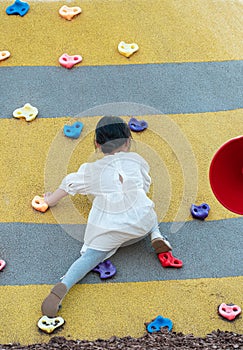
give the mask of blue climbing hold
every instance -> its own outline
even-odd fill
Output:
[[[92,271],[97,272],[100,274],[100,278],[102,279],[106,279],[111,277],[115,275],[116,273],[116,267],[112,264],[110,260],[107,260],[97,265]]]
[[[83,123],[82,123],[78,121],[71,125],[72,126],[66,125],[64,127],[64,132],[65,136],[76,139],[79,138],[80,135],[83,128]]]
[[[13,4],[8,7],[7,6],[6,13],[9,15],[17,15],[24,16],[28,11],[30,7],[28,3],[20,1],[21,0],[16,0]]]
[[[168,328],[168,331],[170,331],[172,330],[173,324],[171,320],[167,318],[165,318],[160,315],[159,314],[152,322],[147,325],[147,331],[150,333],[159,332],[163,326]]]
[[[204,203],[202,203],[202,204],[198,206],[193,204],[191,206],[191,213],[194,218],[198,219],[203,220],[207,217],[209,213],[210,207],[208,204]]]

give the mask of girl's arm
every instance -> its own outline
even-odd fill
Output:
[[[83,194],[88,194],[89,183],[86,183],[88,178],[89,178],[89,173],[85,173],[85,171],[87,164],[85,163],[81,165],[77,173],[72,173],[66,176],[62,181],[62,182],[59,187],[56,191],[52,193],[50,192],[44,194],[44,200],[48,205],[50,207],[55,206],[58,202],[60,200],[69,194],[74,195],[78,193]]]
[[[57,189],[56,191],[52,193],[48,192],[49,193],[44,194],[44,200],[48,205],[50,207],[55,206],[58,202],[60,200],[69,194],[65,191],[61,189]]]

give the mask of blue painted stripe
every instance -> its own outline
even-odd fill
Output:
[[[86,116],[98,115],[109,113],[120,115],[139,115],[164,113],[168,114],[210,112],[216,111],[238,109],[243,107],[243,61],[210,62],[166,64],[152,64],[105,66],[79,67],[68,70],[57,67],[0,67],[1,92],[0,97],[0,118],[12,118],[12,111],[28,102],[37,107],[39,111],[39,117]]]
[[[217,278],[242,275],[243,258],[242,253],[243,239],[242,230],[243,218],[214,221],[196,221],[186,222],[179,232],[169,234],[171,223],[161,223],[161,231],[167,235],[173,246],[173,255],[183,261],[184,265],[181,269],[173,269],[163,268],[151,247],[149,237],[129,247],[122,248],[110,259],[117,268],[117,274],[108,282],[136,282],[162,280],[180,280],[200,278]],[[1,274],[1,285],[55,284],[66,271],[71,264],[79,255],[81,243],[76,237],[83,237],[85,225],[65,226],[46,224],[0,223],[0,258],[5,260],[7,264]],[[84,278],[83,283],[101,283],[97,273],[90,273]]]

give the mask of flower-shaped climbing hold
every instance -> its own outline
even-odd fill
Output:
[[[32,106],[32,105],[28,103],[23,106],[23,107],[16,109],[13,113],[13,117],[18,119],[23,118],[25,118],[26,121],[32,121],[36,118],[38,114],[38,110],[37,108]]]

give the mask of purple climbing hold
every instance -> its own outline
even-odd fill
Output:
[[[144,120],[142,120],[140,121],[135,118],[131,118],[128,123],[129,128],[133,131],[137,132],[145,130],[148,126],[148,123]]]
[[[204,203],[202,203],[202,204],[198,206],[193,204],[191,206],[191,213],[194,218],[198,219],[203,220],[207,217],[209,213],[210,207],[208,204]]]
[[[115,275],[116,273],[116,267],[112,264],[110,260],[107,260],[97,265],[92,271],[97,272],[100,274],[100,278],[102,279],[106,279],[111,277]]]

